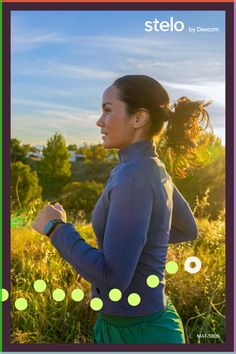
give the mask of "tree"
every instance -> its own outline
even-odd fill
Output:
[[[213,220],[217,219],[219,215],[225,207],[225,157],[218,157],[215,161],[208,165],[200,169],[194,170],[192,174],[183,179],[174,180],[177,186],[183,195],[188,201],[192,209],[195,207],[197,198],[201,200],[208,190],[208,206],[205,207],[203,216],[205,217],[209,216]]]
[[[93,145],[84,144],[83,146],[78,149],[78,153],[82,154],[84,157],[83,161],[78,161],[72,164],[72,180],[78,180],[82,182],[89,180],[89,181],[94,180],[100,183],[105,184],[107,180],[112,169],[117,164],[119,159],[118,157],[118,153],[116,149],[112,149],[106,150],[101,144]]]
[[[97,201],[104,188],[103,184],[92,181],[80,182],[76,181],[68,184],[63,190],[60,198],[59,199],[65,209],[69,211],[76,217],[82,213],[87,220],[90,221],[91,215]]]
[[[29,152],[32,151],[36,151],[38,150],[34,147],[30,146],[30,144],[22,144],[20,143],[22,142],[15,138],[11,138],[10,143],[10,158],[11,162],[13,162],[20,161],[24,163],[28,162],[26,157]]]
[[[41,184],[43,188],[43,196],[49,198],[53,198],[57,197],[62,189],[69,180],[71,175],[71,170],[70,155],[66,146],[65,140],[61,134],[55,133],[47,142],[46,146],[43,150],[43,154],[44,158],[39,164],[38,171]]]
[[[13,162],[20,161],[24,163],[26,160],[26,156],[27,152],[26,151],[19,140],[15,138],[12,138],[10,141],[10,156],[11,162]]]
[[[77,151],[77,145],[75,144],[70,144],[72,145],[68,145],[68,150],[71,151]]]
[[[193,210],[196,205],[196,201],[197,199],[201,200],[205,195],[208,190],[208,205],[205,207],[203,216],[205,217],[209,216],[213,220],[217,219],[219,215],[225,207],[225,148],[222,146],[220,138],[212,134],[209,138],[209,142],[206,148],[209,156],[204,165],[200,168],[192,169],[186,178],[180,179],[174,178],[174,181],[183,195],[188,201]]]
[[[37,199],[41,199],[41,195],[42,189],[39,183],[38,177],[36,171],[32,172],[29,165],[25,165],[20,161],[11,163],[10,195],[11,195],[11,211],[22,210],[27,209],[30,203]]]
[[[84,144],[83,146],[79,148],[78,152],[85,156],[85,162],[99,162],[107,160],[108,153],[107,152],[104,148],[102,144],[92,145],[94,144],[88,145],[89,144]]]

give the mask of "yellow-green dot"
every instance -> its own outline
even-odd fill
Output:
[[[39,279],[38,281],[37,279],[34,283],[34,287],[35,291],[40,292],[44,292],[46,289],[46,282],[44,280]]]
[[[74,289],[71,294],[72,299],[77,302],[81,301],[84,298],[84,294],[83,290],[79,289]]]
[[[65,291],[62,289],[58,289],[60,288],[54,290],[52,295],[54,300],[60,302],[58,301],[63,301],[65,297]]]
[[[90,306],[94,311],[98,311],[102,309],[103,305],[103,301],[99,298],[93,298],[90,302]]]
[[[1,292],[1,301],[3,302],[7,300],[9,296],[9,292],[5,289],[3,288]]]
[[[122,294],[120,290],[116,288],[113,288],[109,293],[109,297],[112,301],[116,302],[120,300],[122,296]]]
[[[178,270],[178,264],[174,261],[170,261],[166,264],[166,268],[165,266],[167,272],[170,274],[175,274]]]
[[[130,294],[128,298],[128,302],[131,306],[135,306],[140,305],[138,304],[142,301],[141,300],[140,296],[136,293],[131,293],[133,294]]]
[[[150,275],[149,277],[148,275],[147,282],[146,280],[148,286],[152,288],[154,288],[158,286],[159,284],[159,280],[158,276],[154,275]]]
[[[22,311],[26,309],[28,305],[28,303],[26,299],[22,298],[18,298],[17,300],[16,298],[15,305],[16,309],[20,311]]]

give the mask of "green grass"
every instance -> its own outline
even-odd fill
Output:
[[[167,275],[167,290],[183,321],[188,341],[194,343],[221,343],[225,341],[225,236],[225,227],[224,216],[222,215],[218,220],[209,222],[207,219],[202,219],[198,222],[199,228],[199,234],[197,240],[191,243],[172,245],[169,249],[168,258],[176,261],[181,265],[177,273],[173,276]],[[197,274],[190,274],[184,270],[184,263],[185,259],[193,255],[197,257],[202,261],[202,268]],[[199,336],[206,334],[206,338]]]
[[[89,305],[90,297],[90,284],[78,275],[59,255],[47,238],[39,235],[28,226],[12,230],[11,239],[12,250],[11,265],[11,343],[91,343],[92,328],[97,316],[95,312],[91,310]],[[178,261],[179,269],[175,275],[166,274],[167,282],[166,293],[170,296],[182,319],[186,333],[187,339],[190,343],[223,343],[225,338],[225,258],[224,215],[213,223],[205,219],[198,220],[199,232],[199,238],[191,243],[173,245],[169,246],[168,259]],[[186,258],[195,255],[202,261],[202,267],[199,273],[189,274],[184,269],[184,262]],[[96,246],[95,239],[91,225],[82,224],[77,226],[81,234],[91,245]],[[85,293],[85,297],[79,304],[71,299],[71,291],[79,286]],[[66,299],[61,302],[53,301],[52,292],[55,288],[63,288],[66,292]],[[25,297],[28,301],[28,308],[24,311],[15,310],[14,303],[17,297]],[[44,279],[48,285],[44,293],[36,293],[33,287],[33,282],[38,279]],[[200,337],[207,334],[206,338]]]
[[[87,342],[91,340],[91,328],[95,319],[96,315],[88,306],[90,291],[90,286],[88,282],[83,279],[62,259],[46,237],[41,236],[29,228],[21,228],[12,230],[11,238],[12,240],[12,250],[11,279],[12,289],[11,294],[12,306],[11,310],[12,320],[12,330],[11,339],[12,343],[45,343],[62,342],[66,343],[81,342]],[[70,295],[72,290],[79,287],[85,292],[85,298],[81,303],[77,303],[72,300]],[[52,291],[57,288],[63,288],[66,292],[66,296],[65,301],[59,302],[54,301],[52,297]],[[23,296],[28,302],[28,308],[22,312],[15,309],[14,305],[15,299]],[[33,285],[36,279],[43,279],[47,284],[47,289],[42,293],[35,292]],[[81,230],[85,229],[84,233],[91,244],[94,244],[91,233],[91,228],[82,226]]]

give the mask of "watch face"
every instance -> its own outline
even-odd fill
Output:
[[[50,220],[46,225],[44,228],[44,233],[47,234],[48,234],[54,225],[54,222]]]

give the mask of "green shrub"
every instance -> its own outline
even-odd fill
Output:
[[[36,171],[32,172],[30,166],[24,164],[20,161],[16,161],[18,162],[11,163],[11,176],[10,180],[11,210],[12,212],[21,210],[21,213],[25,209],[29,207],[29,205],[35,202],[35,200],[41,199],[42,188],[40,187],[38,177]]]
[[[66,211],[68,210],[73,222],[74,221],[80,220],[85,218],[87,221],[91,219],[91,215],[95,205],[98,199],[104,188],[103,184],[92,181],[80,182],[72,182],[68,184],[63,188],[61,196],[59,199],[63,206]]]

